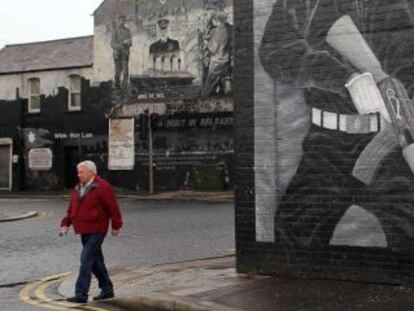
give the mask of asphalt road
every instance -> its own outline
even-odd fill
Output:
[[[104,253],[108,267],[129,264],[150,265],[211,257],[229,254],[234,247],[234,210],[232,204],[205,204],[186,202],[154,202],[125,199],[120,201],[124,219],[124,226],[121,236],[117,238],[108,236],[104,244]],[[0,223],[0,310],[24,311],[29,310],[44,310],[27,304],[20,300],[19,293],[25,283],[55,274],[77,270],[79,265],[80,242],[79,237],[74,235],[72,231],[66,237],[59,237],[57,233],[60,220],[66,209],[67,201],[62,199],[0,199],[0,213],[22,213],[33,210],[41,212],[40,217],[14,222]]]

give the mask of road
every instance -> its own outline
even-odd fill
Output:
[[[121,236],[117,238],[108,236],[104,244],[104,252],[108,267],[129,264],[150,265],[211,257],[229,254],[234,247],[234,210],[232,204],[206,204],[187,202],[167,202],[141,201],[133,199],[122,199],[121,204],[124,220],[124,228]],[[52,275],[77,270],[79,265],[80,244],[79,237],[71,233],[64,237],[59,237],[57,233],[59,222],[66,209],[67,201],[63,199],[0,199],[0,213],[22,213],[34,210],[41,213],[40,217],[20,221],[0,223],[0,264],[0,310],[26,311],[31,310],[46,310],[23,303],[18,294],[27,283]]]

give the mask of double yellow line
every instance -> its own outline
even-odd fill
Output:
[[[37,217],[35,217],[35,219],[40,220],[48,219],[52,217],[53,216],[53,212],[47,211],[45,212],[39,212]]]
[[[29,284],[22,289],[19,294],[20,299],[29,304],[42,308],[53,310],[60,310],[64,311],[66,310],[91,311],[107,311],[106,309],[94,307],[86,305],[82,305],[74,304],[66,302],[54,300],[46,296],[46,292],[47,288],[54,284],[61,282],[64,277],[71,273],[63,273],[41,279],[41,280],[33,282]]]

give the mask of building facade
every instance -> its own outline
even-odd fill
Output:
[[[105,0],[94,13],[94,36],[6,46],[0,52],[0,111],[4,112],[0,118],[0,163],[1,169],[0,188],[7,190],[42,190],[72,188],[76,181],[75,166],[80,160],[90,159],[96,161],[100,173],[117,187],[141,190],[149,190],[149,168],[151,148],[154,190],[183,189],[230,189],[232,185],[233,159],[232,36],[232,5],[230,1],[175,1]]]
[[[413,1],[363,1],[341,0],[301,1],[237,0],[234,5],[235,13],[235,81],[236,181],[236,212],[237,266],[239,271],[278,275],[287,275],[395,283],[412,283],[414,279],[413,256],[414,211],[412,155],[413,141],[413,46],[409,40],[414,34]]]

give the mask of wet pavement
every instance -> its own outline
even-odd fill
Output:
[[[116,298],[103,302],[100,306],[122,306],[125,310],[204,311],[233,311],[237,310],[256,311],[332,311],[351,311],[392,310],[398,311],[414,309],[414,290],[407,287],[383,284],[372,284],[348,281],[285,278],[279,277],[269,277],[252,274],[242,274],[236,272],[234,255],[224,257],[153,266],[152,267],[128,266],[119,267],[111,271],[113,281],[118,290]],[[70,293],[76,278],[74,273],[63,278],[58,290],[64,297]],[[96,282],[92,288],[92,292],[98,293]]]
[[[329,311],[368,310],[402,311],[414,309],[414,288],[383,284],[372,284],[331,280],[318,280],[270,277],[236,273],[235,258],[227,254],[234,252],[234,209],[232,204],[209,204],[163,199],[159,201],[124,198],[121,202],[125,223],[124,230],[119,238],[107,237],[104,246],[104,251],[114,284],[117,297],[108,301],[79,306],[68,305],[64,299],[72,293],[78,267],[80,247],[79,238],[71,234],[61,238],[57,235],[59,221],[65,210],[67,203],[66,199],[31,198],[7,199],[3,197],[0,201],[0,212],[4,215],[18,215],[34,210],[39,211],[38,217],[12,222],[0,223],[1,238],[0,243],[0,310],[24,311],[49,309],[56,310],[74,310],[115,311],[124,310],[227,311],[234,310],[261,311]],[[97,294],[96,281],[92,286],[91,295]],[[55,276],[64,272],[68,274]]]
[[[107,237],[104,246],[107,266],[140,265],[144,266],[225,255],[234,248],[234,210],[232,204],[211,204],[176,201],[144,201],[131,198],[121,200],[125,226],[120,238]],[[0,223],[0,260],[1,264],[0,277],[0,300],[2,304],[0,309],[17,311],[24,310],[42,310],[26,304],[19,299],[19,291],[25,286],[17,284],[35,280],[51,275],[69,271],[77,271],[79,264],[80,243],[79,238],[71,233],[64,237],[59,237],[57,233],[59,222],[67,206],[67,199],[18,198],[14,199],[1,198],[0,203],[0,213],[6,214],[23,213],[35,210],[40,213],[39,217],[13,222]]]

